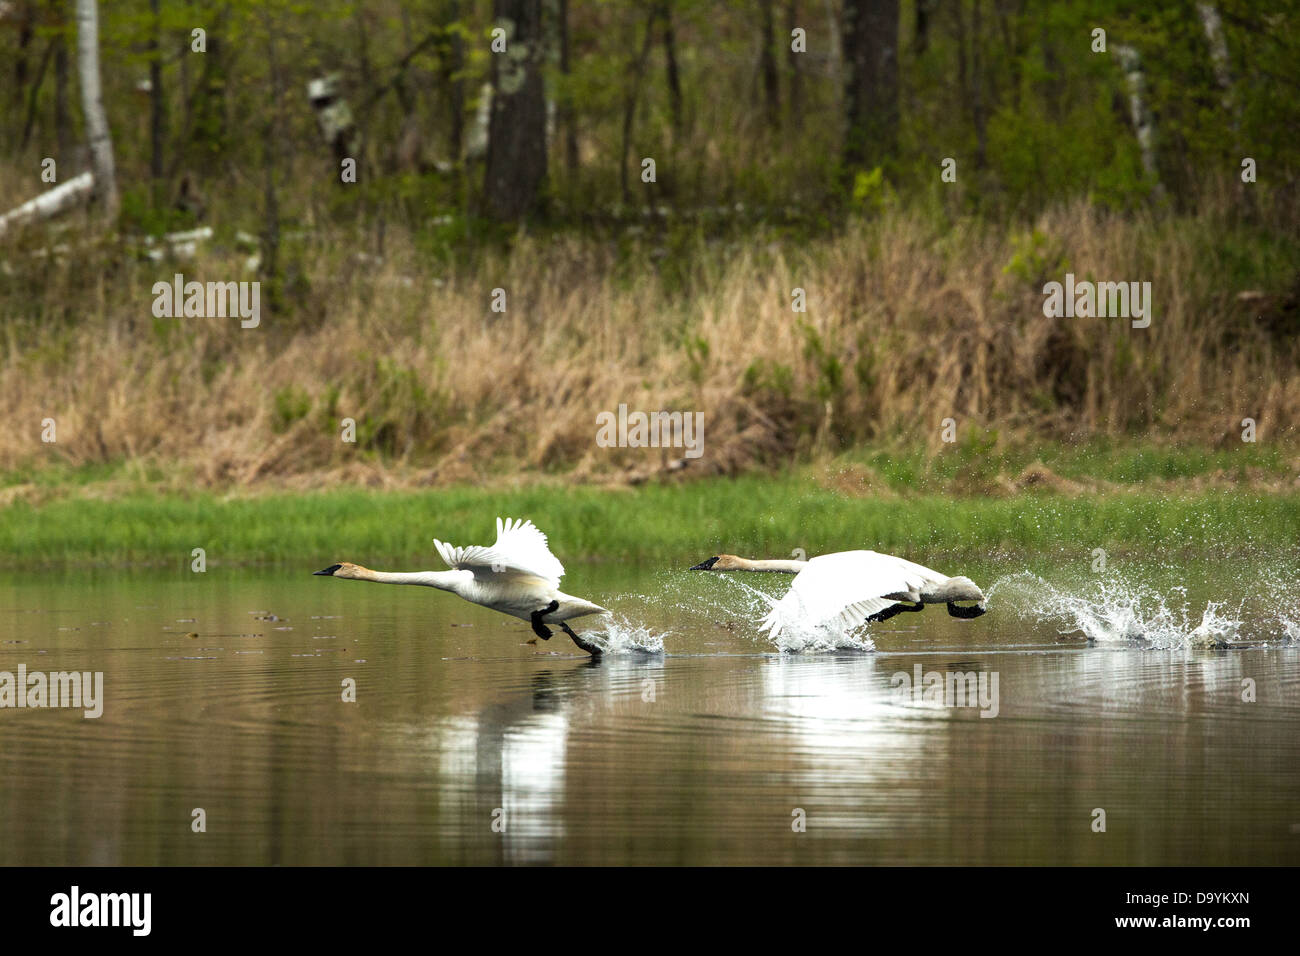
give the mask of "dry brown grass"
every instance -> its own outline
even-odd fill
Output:
[[[875,441],[921,441],[939,447],[941,420],[952,416],[962,428],[1061,439],[1096,433],[1162,435],[1177,441],[1211,443],[1236,434],[1247,415],[1273,440],[1291,440],[1300,421],[1296,337],[1236,303],[1236,289],[1206,253],[1217,226],[1210,217],[1183,222],[1115,217],[1076,203],[1045,215],[1035,225],[1043,240],[1026,259],[1024,238],[967,221],[945,231],[901,210],[814,244],[704,246],[686,292],[662,282],[652,263],[630,269],[607,242],[569,237],[526,238],[470,271],[434,277],[409,242],[390,234],[382,265],[358,263],[346,242],[317,236],[298,258],[307,284],[285,295],[293,308],[273,315],[264,303],[261,328],[243,331],[234,319],[154,320],[150,287],[178,271],[196,280],[246,279],[240,254],[211,250],[198,262],[167,267],[89,252],[90,262],[35,263],[14,255],[3,299],[0,399],[13,425],[0,431],[0,471],[55,458],[73,464],[126,460],[165,464],[186,483],[221,487],[310,480],[375,485],[465,482],[508,473],[604,482],[665,467],[680,453],[597,447],[596,413],[618,408],[704,411],[704,454],[685,474],[734,473]],[[1156,312],[1150,329],[1134,330],[1122,319],[1047,319],[1042,314],[1041,281],[1062,278],[1061,262],[1079,278],[1152,281]],[[340,441],[339,418],[357,420],[359,444]],[[40,421],[57,419],[58,444],[40,444]],[[508,291],[505,315],[488,309],[494,287]],[[790,310],[795,286],[807,291],[807,315]]]

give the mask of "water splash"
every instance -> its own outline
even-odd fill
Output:
[[[622,653],[663,654],[664,640],[671,632],[657,632],[642,625],[636,624],[621,616],[612,614],[603,618],[603,625],[580,632],[582,637],[597,645],[605,654],[616,655]]]
[[[1291,646],[1300,643],[1300,589],[1296,588],[1300,570],[1293,566],[1281,567],[1273,565],[1258,575],[1257,587],[1267,604],[1264,617],[1269,623],[1272,634],[1282,646]]]
[[[786,624],[777,638],[767,638],[783,653],[811,653],[847,650],[868,652],[876,650],[875,644],[865,632],[865,625],[849,629],[831,626],[796,627]]]
[[[727,588],[725,600],[693,595],[696,605],[703,603],[729,618],[736,618],[752,628],[757,639],[766,641],[783,653],[815,653],[841,650],[874,651],[876,646],[866,633],[865,626],[847,629],[831,625],[797,627],[787,624],[778,636],[774,638],[759,630],[758,624],[783,594],[789,579],[783,575],[773,576],[784,585],[778,588],[778,594],[772,595],[752,585],[749,580],[764,579],[763,575],[747,578],[739,574],[728,574],[718,576]]]
[[[1078,635],[1098,644],[1126,644],[1163,649],[1231,646],[1243,638],[1244,600],[1233,611],[1227,602],[1208,602],[1200,611],[1188,601],[1186,588],[1178,586],[1163,592],[1149,585],[1133,582],[1111,575],[1076,589],[1061,588],[1030,572],[1020,572],[1000,578],[988,589],[990,605],[996,597],[998,610],[1008,609],[1021,617],[1056,626],[1060,635]]]

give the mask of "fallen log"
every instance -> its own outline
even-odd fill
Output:
[[[0,237],[10,228],[30,221],[50,218],[89,201],[94,191],[94,178],[91,172],[87,171],[55,187],[0,216]]]

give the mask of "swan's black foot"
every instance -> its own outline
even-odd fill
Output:
[[[951,602],[947,602],[947,606],[948,612],[952,617],[964,619],[972,619],[981,616],[987,612],[987,608],[980,604],[973,605],[968,607],[963,607]]]
[[[568,626],[566,622],[560,622],[559,626],[574,642],[579,648],[587,652],[593,657],[600,657],[603,652],[599,647],[583,639]]]
[[[918,602],[914,604],[909,604],[897,603],[876,614],[869,616],[866,620],[869,622],[878,622],[887,620],[899,614],[906,612],[916,612],[923,611],[925,607],[924,603]]]
[[[542,618],[547,614],[555,612],[559,606],[558,601],[553,600],[548,606],[540,610],[533,611],[531,615],[531,623],[532,629],[537,636],[544,640],[549,640],[553,632],[543,623]]]

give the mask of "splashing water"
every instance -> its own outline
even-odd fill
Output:
[[[1092,643],[1126,643],[1161,649],[1229,646],[1239,639],[1242,625],[1242,601],[1234,613],[1225,611],[1227,602],[1208,602],[1199,615],[1188,602],[1186,588],[1175,587],[1165,594],[1148,585],[1131,583],[1116,577],[1103,578],[1076,591],[1059,588],[1031,572],[1020,572],[1000,578],[988,590],[990,605],[997,594],[999,607],[1007,606],[1019,616],[1057,625],[1060,635],[1080,634]]]
[[[1293,567],[1275,567],[1267,568],[1259,577],[1258,586],[1268,603],[1267,616],[1282,645],[1287,646],[1300,643],[1300,592],[1296,588],[1297,569]]]
[[[762,620],[781,595],[773,596],[749,584],[743,575],[726,574],[718,576],[729,588],[729,598],[740,598],[740,604],[735,600],[715,600],[696,594],[691,597],[695,605],[706,604],[715,611],[729,617],[736,617],[750,623],[759,639],[767,640],[782,653],[810,653],[842,650],[875,651],[875,644],[865,632],[865,626],[845,629],[832,625],[812,625],[797,627],[787,624],[778,636],[774,638],[758,629],[758,622]]]
[[[828,625],[822,626],[795,627],[787,624],[776,638],[769,638],[782,653],[804,653],[846,650],[875,651],[875,644],[865,632],[865,625],[848,629]]]
[[[613,655],[623,653],[663,654],[664,640],[670,632],[657,633],[644,626],[635,624],[620,616],[610,615],[603,620],[605,625],[580,632],[582,637],[596,644],[604,653]]]

